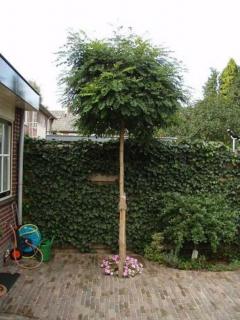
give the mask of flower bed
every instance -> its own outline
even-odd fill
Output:
[[[143,265],[136,259],[132,257],[128,256],[127,255],[125,262],[123,275],[125,278],[132,277],[136,276],[137,274],[141,274],[143,270]],[[101,266],[105,275],[109,275],[114,276],[118,275],[119,261],[119,255],[113,255],[103,259]]]

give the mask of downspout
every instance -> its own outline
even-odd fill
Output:
[[[23,163],[24,145],[24,110],[23,113],[21,117],[20,128],[19,150],[19,158],[18,177],[18,210],[17,214],[18,220],[18,225],[22,225],[22,203],[23,185]]]
[[[47,135],[51,133],[50,132],[51,127],[50,122],[52,118],[51,115],[48,119],[46,129],[46,137],[47,139]],[[49,129],[48,127],[49,125]]]

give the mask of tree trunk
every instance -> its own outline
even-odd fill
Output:
[[[127,210],[126,201],[126,196],[124,190],[124,134],[125,130],[123,122],[122,124],[120,134],[120,143],[119,158],[120,162],[119,183],[119,215],[120,213],[119,220],[119,254],[120,258],[119,265],[119,276],[122,277],[123,275],[125,259],[126,259],[126,208]]]

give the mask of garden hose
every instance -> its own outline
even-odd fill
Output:
[[[41,235],[37,226],[32,224],[26,224],[20,227],[19,227],[17,232],[20,240],[23,239],[23,240],[27,239],[29,243],[36,247],[40,246],[41,240]],[[34,251],[33,247],[23,242],[23,246],[21,246],[21,250],[23,253],[24,254],[30,254]]]
[[[21,257],[18,258],[15,254],[13,255],[15,263],[21,268],[25,269],[29,269],[29,270],[37,268],[42,264],[43,260],[43,254],[41,250],[36,246],[32,245],[26,238],[25,240],[25,244],[32,248],[35,252],[32,256],[28,257],[24,257],[27,258],[31,258],[35,256],[37,252],[40,254],[40,260],[36,265],[32,266],[28,266],[22,265],[19,261]],[[14,238],[14,252],[16,252],[18,251],[17,246],[17,241],[16,232],[13,226],[10,223],[10,226],[13,232]]]
[[[24,224],[26,225],[22,225],[21,228],[20,226],[18,230],[20,231],[20,230],[25,228],[26,227],[33,227],[33,230],[28,231],[24,233],[21,233],[21,235],[29,234],[34,233],[35,233],[35,229],[37,228],[35,225],[31,224]]]

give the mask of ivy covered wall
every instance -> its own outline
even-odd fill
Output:
[[[77,247],[82,251],[88,251],[92,243],[99,243],[109,245],[113,250],[117,250],[118,236],[118,183],[106,185],[96,185],[89,181],[89,175],[96,174],[118,175],[118,142],[98,143],[83,141],[70,143],[48,142],[41,140],[33,140],[27,139],[25,145],[24,172],[24,220],[38,225],[41,231],[48,237],[54,235],[59,244],[70,244]],[[161,230],[161,217],[164,206],[163,196],[165,192],[177,191],[184,194],[193,195],[198,193],[212,195],[219,193],[226,195],[226,201],[230,202],[232,206],[240,206],[240,186],[239,182],[240,172],[240,160],[235,156],[224,145],[199,143],[175,145],[154,141],[147,145],[143,145],[131,140],[125,142],[126,150],[125,162],[126,166],[125,175],[128,206],[127,221],[127,247],[137,252],[142,252],[144,247],[150,240],[153,233]]]

